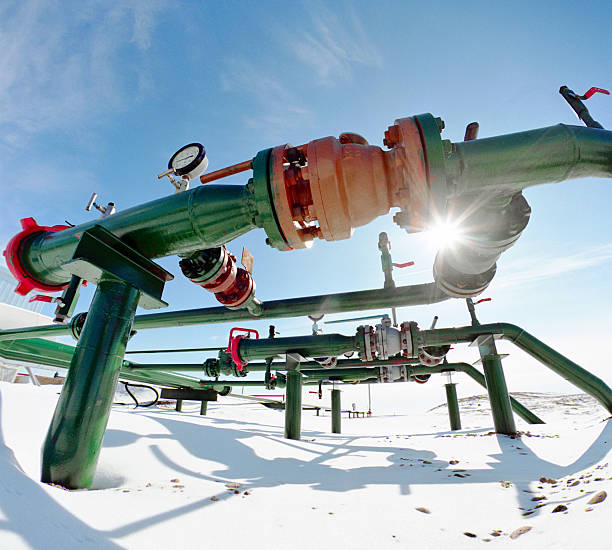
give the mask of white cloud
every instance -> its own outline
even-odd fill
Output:
[[[602,265],[612,260],[612,243],[587,247],[581,251],[569,255],[560,250],[557,255],[528,257],[505,263],[496,278],[496,288],[499,289],[523,285],[562,275],[567,273]]]
[[[369,38],[360,20],[352,7],[348,6],[344,14],[334,12],[326,5],[319,3],[307,3],[311,24],[304,24],[299,32],[293,33],[285,38],[286,42],[300,60],[303,65],[311,67],[321,83],[328,84],[350,77],[355,66],[378,67],[382,66],[382,56],[375,45]]]
[[[124,89],[132,83],[140,83],[138,68],[122,66],[118,61],[119,53],[130,47],[134,49],[134,55],[141,55],[149,48],[157,16],[166,4],[163,0],[141,0],[119,5],[92,0],[75,3],[32,1],[3,3],[0,13],[2,32],[0,36],[0,110],[1,144],[10,148],[21,146],[29,137],[46,130],[86,123],[112,109],[119,107],[126,96]]]

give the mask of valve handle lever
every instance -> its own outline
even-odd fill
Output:
[[[610,92],[602,88],[592,87],[582,96],[577,94],[566,86],[562,86],[559,90],[559,92],[575,112],[579,119],[588,127],[602,129],[604,129],[602,125],[593,119],[582,100],[586,100],[596,93],[602,93],[610,96]]]

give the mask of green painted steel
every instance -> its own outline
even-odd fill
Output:
[[[300,440],[301,436],[302,391],[302,374],[297,370],[291,370],[287,372],[286,387],[285,421],[284,434],[286,439]]]
[[[182,399],[178,399],[176,400],[175,411],[180,412],[182,412],[183,401]]]
[[[439,289],[434,282],[388,289],[376,289],[269,301],[262,304],[263,310],[262,314],[256,317],[243,310],[231,310],[225,307],[214,307],[141,315],[135,317],[134,328],[138,330],[167,327],[252,321],[280,318],[290,318],[304,316],[376,309],[386,307],[399,307],[434,304],[451,298]],[[44,326],[0,330],[0,341],[47,336],[72,335],[71,325],[46,325]]]
[[[339,389],[332,389],[331,394],[331,429],[332,433],[341,433],[341,393]]]
[[[460,413],[457,395],[456,387],[456,383],[446,383],[445,387],[447,402],[447,406],[449,415],[450,427],[452,431],[461,430],[461,424]]]
[[[79,341],[44,444],[42,459],[42,481],[61,485],[70,489],[87,488],[91,485],[109,415],[127,341],[131,330],[135,311],[139,298],[139,290],[116,279],[105,276],[99,283],[92,302],[89,314]]]
[[[512,435],[516,433],[516,428],[502,366],[501,359],[498,354],[482,355],[484,371],[494,424],[496,432],[507,435]]]
[[[420,331],[419,337],[423,345],[440,345],[467,342],[471,342],[479,336],[489,334],[498,335],[510,341],[527,353],[583,391],[598,400],[608,412],[612,413],[612,389],[602,380],[559,353],[519,327],[508,323],[492,323],[483,325]]]
[[[13,341],[0,342],[0,356],[6,359],[25,362],[42,364],[56,367],[69,368],[71,363],[74,352],[74,347],[47,340],[36,338]]]
[[[446,160],[446,171],[448,179],[452,181],[455,195],[480,191],[485,188],[508,194],[513,194],[525,188],[535,185],[578,178],[595,177],[612,177],[612,131],[561,124],[554,126],[483,139],[453,143],[453,150]]]
[[[275,212],[270,185],[270,156],[272,149],[267,149],[259,152],[253,160],[253,179],[248,183],[253,189],[258,213],[257,222],[258,226],[263,227],[267,236],[267,244],[279,250],[289,250]]]
[[[206,415],[207,413],[208,401],[202,401],[201,404],[200,411],[200,415]]]
[[[545,424],[545,422],[517,400],[510,395],[510,400],[513,411],[525,421],[530,424]],[[480,385],[485,388],[487,387],[484,375],[471,365],[464,363],[462,369],[467,374]]]
[[[61,284],[69,281],[71,274],[63,264],[71,260],[79,241],[78,236],[88,229],[99,225],[148,258],[157,258],[177,254],[188,254],[201,249],[219,246],[257,227],[255,219],[257,214],[254,195],[245,186],[229,185],[201,185],[185,192],[172,195],[119,212],[105,218],[99,219],[61,231],[38,234],[26,242],[21,255],[21,260],[26,270],[37,279],[48,284]]]
[[[334,357],[359,348],[355,336],[346,336],[338,334],[324,335],[258,339],[241,339],[238,345],[238,353],[241,359],[246,362],[257,359],[264,359],[288,352],[298,353],[303,356],[312,357]]]

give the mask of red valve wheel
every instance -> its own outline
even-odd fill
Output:
[[[234,327],[230,331],[228,347],[225,351],[229,353],[238,371],[242,371],[244,366],[248,363],[242,361],[238,353],[238,345],[241,339],[250,337],[250,334],[254,334],[256,339],[260,338],[257,330]],[[234,332],[238,331],[242,331],[242,333],[234,336]]]

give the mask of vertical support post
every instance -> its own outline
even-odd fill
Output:
[[[200,414],[201,415],[206,415],[207,413],[207,407],[208,401],[203,400],[201,403]]]
[[[182,412],[183,399],[177,399],[176,402],[175,410],[178,412]]]
[[[450,426],[452,431],[459,430],[461,429],[461,423],[460,414],[457,396],[456,385],[455,383],[450,382],[445,384],[447,403],[448,410],[449,414]]]
[[[479,344],[479,348],[483,365],[486,384],[492,411],[493,420],[496,432],[508,435],[516,434],[516,429],[509,395],[502,366],[501,358],[497,352],[493,337],[492,335],[487,335]]]
[[[341,393],[339,389],[331,389],[331,413],[332,433],[341,433]]]
[[[48,483],[54,483],[70,489],[87,488],[91,485],[108,419],[117,382],[140,294],[139,290],[127,283],[108,275],[103,275],[99,282],[84,326],[73,356],[68,374],[63,388],[43,447],[41,481]]]
[[[284,432],[285,438],[290,439],[299,440],[301,436],[302,391],[302,373],[298,370],[287,370],[286,389],[285,418],[285,428]]]

